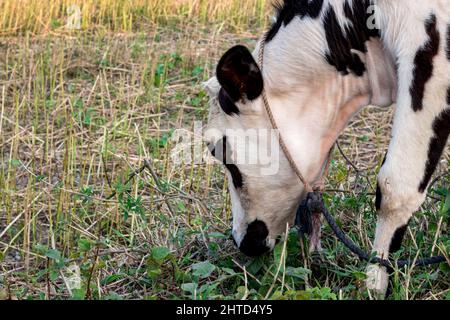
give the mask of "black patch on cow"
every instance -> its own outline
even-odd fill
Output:
[[[365,66],[358,55],[351,52],[351,48],[362,52],[366,52],[366,41],[373,37],[379,37],[379,31],[375,28],[371,29],[367,26],[367,22],[371,17],[367,9],[373,4],[371,0],[360,0],[351,2],[344,2],[344,12],[346,17],[352,22],[345,26],[345,30],[340,26],[333,7],[330,5],[324,17],[324,27],[329,47],[329,52],[326,56],[327,61],[332,65],[340,72],[345,75],[351,72],[358,76],[362,76],[366,70]],[[272,40],[283,25],[286,26],[297,16],[301,18],[307,17],[316,18],[320,16],[324,6],[324,0],[286,0],[280,5],[276,6],[277,14],[277,19],[265,36],[267,42]]]
[[[447,28],[447,57],[449,61],[450,59],[450,23]]]
[[[259,220],[255,220],[247,226],[246,234],[243,239],[241,243],[239,248],[241,252],[250,257],[259,256],[267,252],[270,248],[266,244],[267,239],[269,232],[267,227],[264,222]]]
[[[440,39],[440,35],[437,26],[436,14],[432,14],[429,19],[425,23],[426,32],[429,38],[427,42],[420,48],[416,54],[414,61],[413,78],[412,84],[410,88],[410,92],[412,99],[412,107],[415,112],[423,110],[423,102],[426,83],[429,81],[433,73],[433,59],[439,53]]]
[[[242,175],[237,166],[233,164],[225,164],[226,169],[227,168],[231,175],[233,184],[236,189],[242,188],[243,186],[243,180]]]
[[[433,129],[434,135],[431,139],[428,150],[428,158],[424,175],[422,181],[419,186],[419,192],[423,193],[427,188],[433,174],[446,145],[448,138],[450,134],[450,108],[447,108],[434,120],[433,125]]]
[[[236,114],[237,116],[240,112],[238,108],[235,103],[223,88],[221,88],[219,92],[219,94],[218,98],[219,104],[222,109],[227,115],[231,115]]]
[[[338,71],[344,75],[348,75],[350,71],[358,76],[362,76],[366,70],[365,66],[357,54],[351,51],[352,47],[351,41],[347,39],[342,28],[339,23],[335,12],[332,6],[329,6],[324,18],[324,27],[329,50],[329,51],[326,55],[327,62],[335,67]]]
[[[208,146],[212,155],[220,161],[222,161],[227,170],[229,171],[232,178],[232,181],[235,188],[238,189],[243,187],[243,177],[240,171],[236,165],[232,163],[226,136],[218,141],[214,147]]]
[[[301,18],[307,17],[316,18],[320,15],[323,5],[324,0],[285,0],[282,4],[278,3],[274,5],[277,12],[277,17],[276,21],[269,30],[266,35],[266,42],[270,42],[276,35],[282,26],[287,26],[297,15]]]
[[[375,206],[377,211],[378,211],[381,209],[382,199],[382,194],[380,186],[379,188],[379,183],[377,183],[376,192]],[[382,167],[385,163],[387,158],[387,153],[386,153],[382,162]]]
[[[376,195],[375,204],[376,210],[380,211],[379,210],[381,209],[382,199],[382,195],[381,190],[379,186],[379,184],[377,184],[376,191]]]
[[[389,251],[391,253],[397,252],[401,247],[406,231],[408,227],[408,224],[398,228],[395,232],[391,240]]]
[[[449,86],[447,93],[447,103],[450,107],[450,88]]]

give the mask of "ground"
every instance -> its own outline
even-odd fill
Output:
[[[320,259],[306,255],[294,229],[269,255],[255,259],[246,258],[237,251],[230,238],[231,216],[223,169],[215,164],[174,164],[170,156],[176,142],[173,138],[180,128],[193,133],[195,121],[206,121],[208,114],[207,96],[200,84],[214,74],[214,67],[223,52],[232,45],[240,43],[252,47],[265,28],[270,10],[265,1],[252,0],[242,13],[225,20],[226,14],[207,0],[204,12],[196,20],[187,12],[174,20],[170,14],[143,9],[139,22],[106,12],[107,25],[92,12],[90,23],[79,30],[64,30],[64,15],[45,16],[47,10],[39,11],[41,24],[32,25],[26,11],[15,12],[13,4],[3,16],[0,49],[0,298],[23,299],[239,299],[370,299],[364,287],[365,264],[353,256],[333,235],[328,227],[324,225],[323,254]],[[370,249],[375,227],[374,193],[376,177],[389,141],[393,108],[368,107],[352,123],[340,139],[340,146],[355,168],[335,149],[325,197],[329,208],[348,235],[366,250]],[[449,252],[450,183],[450,151],[447,147],[425,204],[412,220],[400,258]],[[450,299],[448,263],[433,267],[396,270],[392,278],[391,299]]]

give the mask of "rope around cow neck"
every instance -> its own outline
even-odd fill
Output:
[[[311,206],[314,206],[314,213],[322,213],[336,236],[348,249],[359,257],[359,259],[373,263],[379,264],[391,270],[395,265],[399,268],[406,266],[425,266],[448,261],[444,255],[430,257],[417,260],[397,260],[393,262],[389,260],[371,256],[354,243],[338,226],[334,217],[330,214],[325,205],[323,200],[322,193],[324,189],[324,180],[329,168],[330,164],[331,155],[333,148],[330,151],[326,165],[318,182],[313,188],[308,181],[304,177],[293,158],[280,132],[270,106],[266,93],[264,86],[261,94],[264,106],[270,122],[273,129],[277,131],[280,146],[290,165],[308,193],[307,197],[304,201],[306,210],[303,214],[311,214]],[[260,69],[262,74],[263,69],[266,35],[264,35],[260,43],[258,60]],[[301,214],[302,210],[298,210],[297,215]],[[302,221],[298,216],[296,221]],[[310,221],[310,216],[306,219]]]
[[[321,192],[313,192],[308,194],[307,198],[302,202],[304,203],[301,207],[306,208],[306,212],[299,210],[298,214],[311,215],[312,212],[317,213],[322,213],[336,236],[348,249],[359,257],[359,259],[372,263],[377,263],[389,269],[393,269],[394,266],[401,268],[405,266],[425,266],[445,262],[446,260],[445,256],[441,255],[421,259],[405,260],[400,260],[392,261],[372,256],[363,250],[358,246],[344,233],[326,207]],[[296,221],[305,221],[305,217],[297,217]],[[310,217],[306,217],[306,221],[310,221]]]
[[[272,129],[276,130],[278,135],[279,144],[291,167],[308,192],[314,191],[312,187],[302,174],[288,149],[279,129],[276,121],[272,112],[266,93],[264,86],[261,94],[262,96],[263,104],[266,112],[268,116]],[[262,39],[260,44],[259,57],[259,66],[262,74],[263,68],[264,58],[266,38],[266,34]]]

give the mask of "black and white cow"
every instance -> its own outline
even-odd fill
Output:
[[[286,0],[276,6],[277,14],[276,20],[266,35],[263,72],[257,62],[259,44],[252,55],[245,47],[237,46],[225,53],[218,65],[216,76],[205,84],[212,99],[209,124],[206,138],[216,156],[218,141],[222,141],[220,152],[227,168],[227,173],[232,182],[229,188],[232,204],[234,240],[241,251],[251,256],[259,255],[273,248],[277,236],[285,232],[287,223],[292,224],[298,204],[305,195],[305,191],[283,153],[279,152],[279,166],[274,174],[264,174],[260,164],[233,161],[245,148],[232,135],[239,135],[251,129],[270,129],[271,125],[264,109],[261,94],[264,88],[280,131],[297,165],[308,181],[313,182],[321,175],[330,149],[353,116],[367,105],[389,106],[396,102],[396,111],[391,141],[386,158],[378,177],[376,204],[379,214],[373,250],[379,256],[385,258],[399,247],[408,222],[424,201],[428,185],[446,145],[450,131],[450,0]],[[385,268],[372,264],[367,271],[367,286],[381,293],[386,292],[388,277]],[[246,144],[258,144],[258,139],[250,139]]]

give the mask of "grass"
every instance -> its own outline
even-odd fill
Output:
[[[79,1],[82,18],[81,30],[66,30],[64,20],[66,9],[73,1],[10,1],[0,3],[0,120],[0,298],[21,299],[265,299],[369,299],[363,285],[365,264],[358,261],[333,236],[328,227],[324,227],[324,253],[321,261],[307,255],[293,230],[280,242],[272,253],[258,259],[249,259],[238,253],[230,240],[231,212],[222,168],[217,165],[178,165],[170,161],[177,129],[194,132],[193,120],[206,121],[208,113],[207,97],[200,84],[214,73],[214,66],[225,49],[236,43],[253,45],[267,23],[267,2],[263,1],[187,1]],[[390,123],[378,119],[392,116],[392,110],[370,107],[354,120],[341,139],[342,148],[361,170],[357,174],[336,151],[328,182],[327,203],[350,237],[366,249],[370,249],[376,219],[373,201],[375,178],[388,143]],[[450,242],[448,227],[450,198],[449,187],[449,152],[448,148],[426,202],[412,221],[401,256],[447,252]],[[450,299],[448,264],[435,267],[395,270],[390,299]],[[145,164],[144,171],[135,172]]]
[[[256,25],[263,26],[268,22],[266,13],[270,2],[266,0],[249,0],[245,1],[233,0],[212,1],[208,0],[15,0],[17,1],[8,0],[0,2],[0,34],[10,35],[32,33],[54,33],[60,31],[67,32],[66,27],[73,17],[80,16],[79,27],[83,30],[105,30],[117,32],[127,32],[143,30],[149,25],[185,25],[189,23],[196,22],[204,24],[214,22],[226,25],[230,30],[243,30],[247,27]]]

